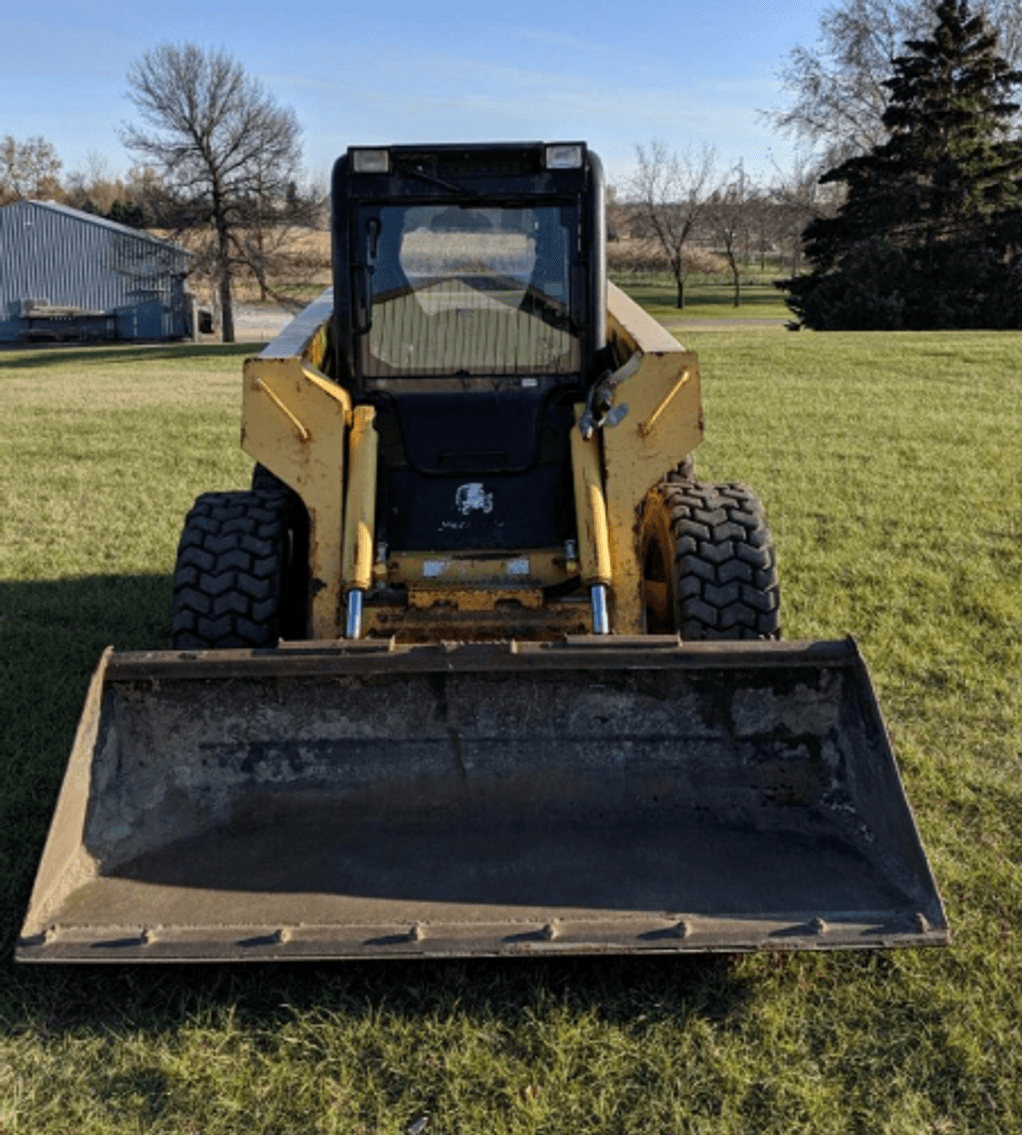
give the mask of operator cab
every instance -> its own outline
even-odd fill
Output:
[[[567,436],[604,344],[603,182],[599,161],[582,143],[536,144],[350,149],[334,168],[334,333],[341,364],[340,380],[358,401],[375,405],[381,446],[379,498],[388,544],[402,550],[549,547],[573,538],[574,510]]]

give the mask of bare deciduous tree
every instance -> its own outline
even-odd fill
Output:
[[[684,292],[687,267],[686,247],[703,217],[707,200],[716,187],[716,153],[711,147],[704,147],[699,154],[668,152],[662,142],[653,142],[648,151],[642,146],[637,146],[638,166],[628,184],[628,192],[634,203],[636,235],[658,243],[669,264],[677,286],[677,308],[684,308]]]
[[[802,271],[803,233],[810,222],[818,218],[834,216],[844,199],[843,186],[831,184],[820,186],[819,181],[820,171],[817,160],[803,153],[796,156],[790,168],[784,171],[775,163],[775,174],[768,194],[773,204],[773,238],[782,251],[790,257],[792,276],[798,275]]]
[[[301,157],[300,129],[292,110],[281,107],[242,66],[222,51],[206,51],[191,43],[161,45],[145,53],[128,71],[128,97],[150,129],[126,126],[122,136],[127,149],[156,172],[162,192],[156,197],[165,213],[159,222],[176,232],[207,225],[212,231],[211,261],[221,308],[223,341],[234,341],[232,278],[243,241],[241,233],[267,205],[286,200],[288,186],[297,180]]]
[[[301,187],[294,181],[288,183],[283,200],[267,192],[260,177],[256,190],[243,209],[243,224],[232,233],[232,241],[239,261],[244,264],[257,283],[262,301],[271,298],[286,304],[301,306],[299,302],[273,287],[269,278],[295,277],[294,282],[301,282],[304,268],[303,257],[296,240],[299,230],[321,227],[326,207],[326,191],[321,187],[312,185]]]
[[[819,173],[883,142],[888,134],[881,120],[890,94],[882,83],[894,74],[893,60],[905,52],[905,41],[929,33],[936,21],[934,0],[846,0],[825,10],[820,20],[820,38],[814,47],[797,46],[790,51],[778,77],[792,100],[782,109],[762,112],[765,118],[779,129],[795,137],[802,147],[817,151]],[[987,0],[974,6],[998,29],[1000,54],[1014,67],[1022,61],[1022,9],[1017,0]]]
[[[759,201],[758,192],[751,180],[745,173],[743,166],[739,165],[728,176],[724,183],[711,196],[706,205],[706,219],[716,247],[723,251],[732,281],[734,307],[741,305],[741,283],[739,255],[743,243],[749,239],[754,213]]]
[[[76,168],[67,175],[64,191],[64,199],[67,204],[77,209],[121,220],[130,206],[130,191],[123,177],[112,173],[105,158],[97,153],[89,153],[83,167]],[[141,208],[137,219],[141,221]]]
[[[62,164],[53,146],[41,136],[30,138],[24,142],[18,142],[13,136],[7,135],[0,143],[0,205],[27,198],[50,198],[59,196],[60,188],[59,177]]]

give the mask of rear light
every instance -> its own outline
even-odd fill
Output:
[[[352,170],[357,173],[390,173],[390,155],[388,149],[351,149]]]

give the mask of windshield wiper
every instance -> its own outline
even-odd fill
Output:
[[[456,194],[479,199],[481,195],[476,191],[463,186],[445,180],[428,173],[421,169],[414,166],[401,164],[396,166],[396,172],[402,175],[418,178],[429,182]]]

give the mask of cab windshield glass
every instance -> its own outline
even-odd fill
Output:
[[[579,338],[570,321],[570,253],[575,231],[574,208],[544,205],[530,208],[456,206],[433,204],[360,209],[358,231],[364,263],[369,264],[372,296],[372,328],[362,341],[362,373],[368,377],[450,375],[513,375],[574,373],[580,366]]]

